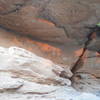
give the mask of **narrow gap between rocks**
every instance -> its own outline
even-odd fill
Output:
[[[92,36],[94,33],[93,29],[87,37],[87,40],[84,44],[83,50],[81,55],[80,55],[78,59],[75,63],[71,68],[71,70],[73,74],[72,78],[75,74],[76,72],[77,74],[77,72],[81,67],[82,69],[82,67],[84,64],[84,57],[83,59],[85,52],[86,54],[87,48],[87,47],[90,43],[92,40]]]

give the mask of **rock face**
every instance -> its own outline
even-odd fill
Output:
[[[87,96],[88,96],[88,99],[94,99],[98,100],[100,99],[96,94],[80,93],[75,90],[71,87],[65,85],[65,83],[68,85],[70,85],[70,81],[66,78],[64,78],[60,76],[61,72],[64,72],[66,76],[67,77],[71,77],[72,75],[71,71],[68,69],[65,71],[63,67],[55,64],[49,60],[45,59],[34,54],[24,49],[16,47],[6,48],[0,47],[0,100],[3,100],[1,99],[5,98],[5,100],[36,100],[34,99],[43,100],[41,99],[50,100],[57,100],[59,99],[68,100],[76,98],[79,100],[84,97],[84,99],[82,100],[87,100]],[[63,85],[65,86],[60,86]],[[80,80],[79,82],[81,82]],[[86,96],[84,96],[85,94]],[[84,78],[84,75],[83,76]],[[88,79],[89,81],[89,78]]]
[[[84,50],[85,47],[88,47],[89,50],[98,49],[100,40],[97,36],[95,39],[97,41],[93,41],[87,46],[87,35],[89,34],[89,30],[84,27],[89,26],[96,24],[100,19],[100,0],[0,0],[0,46],[7,47],[16,46],[24,48],[37,54],[40,56],[51,59],[53,61],[60,64],[59,66],[50,61],[37,56],[21,49],[11,48],[10,49],[0,48],[1,65],[0,70],[1,68],[1,74],[0,80],[2,80],[2,77],[6,79],[9,75],[9,79],[13,81],[9,86],[9,81],[4,81],[0,87],[1,92],[7,90],[12,90],[21,88],[25,86],[26,88],[21,90],[24,91],[28,87],[24,84],[25,80],[37,83],[46,84],[61,85],[70,84],[70,80],[66,79],[72,76],[71,70],[74,68],[72,67],[78,66],[78,70],[74,74],[72,78],[74,88],[78,90],[86,92],[96,90],[95,92],[99,92],[100,88],[97,89],[97,87],[100,87],[99,82],[100,73],[99,62],[100,64],[99,58],[95,53],[95,52]],[[30,88],[29,93],[33,93]],[[47,43],[53,44],[49,46]],[[7,82],[8,85],[4,84]],[[83,45],[79,44],[83,43]],[[39,40],[38,41],[33,40]],[[55,45],[56,42],[56,47]],[[6,88],[1,88],[4,87]]]
[[[78,54],[74,52],[76,51],[82,47],[75,43],[75,41],[71,40],[67,40],[69,41],[65,44],[67,45],[51,45],[47,43],[39,41],[36,41],[25,36],[24,36],[17,34],[13,34],[13,32],[4,30],[5,29],[0,29],[0,46],[8,48],[12,46],[16,46],[22,48],[23,48],[32,52],[38,55],[39,56],[49,59],[56,63],[64,66],[67,67],[66,65],[70,66],[68,67],[72,66],[73,62],[74,64],[75,62],[78,58],[79,55],[76,55]],[[70,45],[69,43],[70,41]]]
[[[73,87],[77,89],[79,91],[83,92],[87,92],[98,93],[99,95],[100,87],[100,79],[98,79],[93,75],[91,75],[91,74],[87,72],[88,73],[83,72],[85,73],[79,72],[81,73],[77,73],[73,78],[74,83],[73,81]]]
[[[75,87],[78,91],[85,92],[92,92],[96,93],[100,91],[100,77],[99,79],[100,75],[100,66],[99,68],[100,62],[100,57],[95,53],[91,51],[92,52],[88,51],[85,53],[85,55],[83,59],[84,64],[82,66],[82,63],[80,67],[75,74],[75,76],[73,76],[72,80],[73,80],[72,84],[73,82],[73,87]]]
[[[4,27],[14,31],[22,34],[26,34],[32,36],[33,38],[47,41],[51,42],[64,43],[66,42],[68,38],[72,38],[77,40],[77,42],[79,42],[85,39],[88,33],[88,30],[83,27],[94,24],[98,22],[99,20],[99,14],[100,16],[99,9],[100,9],[99,6],[100,1],[98,0],[86,0],[82,1],[78,0],[38,0],[15,0],[4,0],[6,1],[0,0],[0,25]]]
[[[39,83],[44,84],[54,84],[52,83],[56,84],[69,85],[71,84],[69,80],[63,78],[67,77],[65,78],[70,77],[72,76],[72,74],[70,70],[69,68],[68,70],[68,66],[66,70],[64,68],[54,64],[54,63],[49,60],[47,60],[37,56],[36,55],[24,50],[25,49],[15,48],[17,47],[13,47],[8,49],[4,48],[1,48],[0,51],[1,59],[0,57],[1,63],[2,68],[1,66],[0,68],[1,72],[4,71],[12,73],[17,77],[21,77],[27,80],[28,80]],[[62,73],[63,72],[65,76],[64,77],[60,77]]]
[[[15,79],[10,77],[9,73],[5,73],[1,72],[0,75],[0,83],[1,81],[0,88],[0,92],[3,92],[12,90],[16,90],[22,87],[24,83],[23,82],[21,79]]]
[[[90,44],[89,44],[87,48],[92,51],[97,52],[99,53],[100,51],[100,37],[95,38]]]

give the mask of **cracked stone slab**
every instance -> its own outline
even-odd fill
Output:
[[[100,72],[99,74],[100,70],[100,66],[99,68],[100,64],[100,57],[98,57],[96,52],[88,51],[87,51],[85,55],[84,62],[83,66],[76,72],[85,72],[90,73],[90,74],[95,76],[96,77],[100,77]]]
[[[83,60],[84,64],[79,68],[75,74],[72,79],[73,80],[72,84],[73,82],[73,87],[77,89],[79,91],[84,92],[82,91],[87,92],[91,92],[95,93],[100,94],[100,57],[97,56],[96,52],[88,51],[84,54]]]

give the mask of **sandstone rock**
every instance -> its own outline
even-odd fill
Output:
[[[67,39],[63,29],[57,28],[52,22],[46,21],[36,17],[37,16],[39,12],[38,8],[35,7],[31,5],[23,7],[18,11],[18,14],[17,12],[9,14],[3,16],[2,14],[0,17],[0,22],[2,23],[1,26],[3,26],[9,29],[13,29],[12,30],[23,34],[23,33],[27,35],[33,36],[33,38],[48,41],[48,40],[52,42],[57,42],[62,43],[66,42],[66,38]],[[4,24],[4,19],[7,22],[5,23]],[[14,24],[11,23],[13,22]],[[18,20],[15,20],[16,19]]]
[[[90,73],[90,74],[95,76],[96,77],[100,77],[100,73],[99,75],[100,70],[99,63],[100,65],[100,60],[99,56],[97,56],[96,52],[91,52],[87,51],[86,54],[85,58],[84,59],[84,63],[82,67],[81,65],[81,68],[76,72],[85,72]]]
[[[0,1],[1,5],[1,12],[3,12],[0,15],[0,25],[7,28],[19,33],[33,36],[33,38],[41,40],[49,41],[50,42],[65,43],[67,39],[67,36],[71,36],[69,37],[77,40],[76,41],[80,43],[81,42],[79,41],[84,42],[88,33],[88,30],[84,28],[85,26],[92,25],[98,22],[99,20],[99,4],[100,2],[97,0],[88,0],[83,1],[77,0],[49,0],[43,0],[41,3],[41,0],[36,0],[38,1],[32,0],[28,0],[30,1],[24,0],[17,1],[15,0],[7,0],[4,2],[5,1]],[[4,14],[2,14],[4,12],[8,12]],[[16,5],[18,6],[13,6]]]
[[[20,78],[15,77],[15,75],[8,72],[0,72],[0,83],[1,81],[0,88],[0,93],[5,93],[3,92],[8,93],[6,92],[10,93],[8,92],[22,93],[26,93],[26,94],[30,93],[31,95],[31,93],[35,94],[39,94],[40,92],[40,94],[47,93],[54,91],[59,88],[55,86],[54,88],[53,86],[49,87],[48,85],[43,85],[28,81],[24,80]]]
[[[73,82],[73,87],[77,89],[78,91],[85,92],[91,92],[95,93],[100,94],[99,92],[100,90],[100,77],[99,79],[100,75],[100,59],[97,55],[96,52],[91,52],[93,51],[89,52],[91,51],[87,51],[84,57],[84,62],[83,60],[84,64],[81,66],[80,67],[77,71],[73,77],[72,81],[73,80],[72,84]]]
[[[0,88],[0,92],[3,92],[1,93],[0,94],[0,99],[11,100],[36,100],[34,99],[43,100],[41,99],[50,100],[52,99],[57,100],[59,99],[68,100],[76,98],[78,100],[79,100],[84,97],[84,99],[83,100],[90,99],[92,99],[90,98],[99,100],[100,98],[100,97],[96,96],[96,94],[84,93],[82,93],[78,92],[71,87],[65,86],[61,86],[47,85],[47,83],[43,84],[35,83],[37,82],[33,81],[27,80],[31,78],[34,79],[35,77],[34,75],[33,77],[31,73],[32,73],[35,75],[36,70],[31,70],[29,65],[28,62],[31,64],[31,62],[35,62],[34,63],[34,68],[37,64],[37,68],[36,69],[41,69],[41,72],[43,71],[43,73],[41,73],[41,75],[37,74],[38,77],[38,75],[41,77],[39,78],[44,78],[43,74],[44,74],[48,75],[44,72],[47,70],[44,69],[44,71],[40,68],[46,67],[45,66],[48,68],[49,66],[49,69],[50,73],[48,73],[49,75],[44,77],[48,77],[50,74],[55,75],[54,74],[52,71],[51,73],[52,67],[52,63],[53,65],[53,69],[54,67],[56,72],[59,72],[64,69],[63,68],[54,64],[50,61],[40,57],[36,56],[36,55],[29,52],[23,49],[19,48],[12,47],[8,49],[6,48],[0,47],[0,83],[1,81]],[[67,81],[69,80],[63,79],[65,78],[57,78],[59,73],[54,77],[52,77],[52,79],[56,78],[58,82],[59,80],[60,79],[61,79],[61,82]],[[85,77],[83,76],[89,76],[87,75],[82,74],[83,79],[85,80]],[[94,77],[88,77],[88,78],[88,80],[91,80],[89,79]],[[17,68],[18,72],[14,72]],[[20,74],[24,76],[25,77],[20,76]],[[32,77],[28,77],[28,76],[32,76]],[[23,75],[28,74],[25,76]],[[42,63],[46,62],[45,63],[45,64]],[[33,69],[32,67],[32,66],[30,67]],[[21,68],[21,73],[20,71]],[[33,60],[34,57],[34,61]],[[23,71],[24,69],[24,73]],[[12,69],[14,70],[11,70]]]
[[[79,91],[84,92],[90,92],[99,94],[100,90],[100,79],[98,79],[94,76],[91,74],[90,74],[83,72],[84,73],[80,72],[82,73],[77,73],[73,78],[73,87]]]
[[[39,83],[44,84],[56,84],[60,85],[58,84],[65,85],[70,85],[71,83],[67,78],[67,77],[71,77],[72,75],[71,71],[67,67],[66,71],[64,68],[54,64],[52,61],[45,59],[44,59],[41,57],[39,57],[34,54],[32,54],[32,53],[20,48],[13,47],[8,49],[4,48],[1,47],[0,50],[0,56],[1,64],[0,62],[1,67],[0,68],[1,72],[4,71],[6,71],[12,73],[18,77],[28,80]],[[62,73],[63,72],[65,73],[65,77],[60,77]]]
[[[12,78],[9,74],[10,73],[6,73],[0,72],[0,92],[11,91],[16,90],[22,87],[24,83],[23,82],[21,79]]]
[[[0,29],[0,46],[2,46],[8,48],[12,46],[15,46],[23,48],[32,52],[38,55],[39,56],[49,59],[56,63],[62,65],[60,66],[64,66],[64,68],[67,68],[66,64],[67,65],[70,67],[73,65],[80,55],[80,51],[79,54],[75,52],[79,52],[77,51],[81,49],[79,48],[82,48],[82,46],[80,46],[73,40],[68,40],[65,45],[56,45],[56,44],[54,45],[46,43],[39,41],[35,41],[29,38],[18,34],[14,34],[13,32],[9,31],[9,32],[2,29]]]
[[[30,81],[44,84],[55,84],[53,85],[59,84],[61,85],[69,82],[70,81],[64,78],[69,77],[73,76],[69,69],[72,67],[82,53],[79,52],[80,48],[84,48],[77,43],[79,43],[83,42],[84,43],[87,37],[88,33],[89,30],[84,28],[84,27],[88,25],[92,25],[96,23],[100,20],[99,15],[100,17],[100,11],[99,13],[100,8],[99,5],[100,1],[98,0],[86,0],[82,1],[78,0],[42,0],[44,1],[38,0],[28,0],[30,1],[24,0],[4,0],[6,1],[1,0],[0,3],[0,26],[8,31],[5,32],[4,30],[0,30],[0,45],[9,47],[11,46],[15,46],[15,45],[29,50],[33,52],[37,52],[38,55],[44,56],[53,60],[56,58],[59,58],[59,60],[57,59],[60,64],[68,65],[69,66],[64,66],[60,67],[60,68],[51,62],[46,60],[46,62],[44,60],[40,60],[46,63],[49,63],[47,66],[42,63],[41,62],[37,63],[37,61],[35,58],[35,63],[33,65],[34,60],[32,60],[28,61],[28,58],[32,58],[30,56],[26,56],[25,60],[20,54],[18,56],[14,51],[14,56],[12,53],[13,49],[6,49],[2,48],[1,50],[1,54],[6,54],[6,56],[1,56],[1,60],[3,67],[16,76]],[[84,73],[89,73],[89,77],[96,76],[96,78],[100,77],[99,71],[100,73],[99,62],[99,58],[95,57],[97,58],[86,59],[82,67],[82,68],[76,72],[82,72],[81,75],[85,77],[82,80],[84,84],[86,81],[86,85],[82,86],[84,87],[84,91],[87,86],[87,80],[88,75],[84,76]],[[45,44],[38,42],[33,42],[33,40],[32,39],[36,39],[54,43],[63,43],[63,45],[59,45],[58,48],[52,47],[51,45]],[[31,40],[18,34],[22,34],[26,35],[31,36]],[[92,81],[98,85],[97,83],[98,79],[94,80],[96,79],[90,79],[90,83],[92,83]],[[81,79],[78,84],[80,84],[75,86],[79,89],[81,82]],[[8,57],[9,50],[10,50],[11,59],[10,58],[8,61],[9,56]],[[89,89],[94,88],[93,85],[89,85]],[[12,33],[15,33],[15,35],[9,35]],[[61,75],[63,70],[65,74]],[[24,59],[25,62],[20,62]],[[76,79],[74,82],[77,84]],[[91,56],[93,54],[91,54],[87,56]],[[65,77],[63,78],[59,77],[61,76]],[[5,59],[7,59],[6,63],[4,58]],[[43,64],[45,66],[40,66]],[[47,70],[42,70],[47,68]],[[71,67],[69,68],[67,70],[67,67]],[[68,73],[64,71],[65,69]],[[95,46],[93,45],[92,49]],[[14,63],[12,65],[10,63]],[[14,68],[12,67],[14,66],[16,67]],[[1,69],[5,71],[5,70],[1,68]],[[8,64],[9,66],[5,65]],[[35,67],[36,69],[32,68]],[[20,53],[23,54],[23,52]],[[63,55],[62,53],[63,50]],[[18,59],[20,58],[21,60]],[[46,73],[43,72],[45,71]],[[49,74],[47,73],[50,72]],[[49,77],[44,77],[47,76]],[[56,78],[51,78],[54,77]],[[57,57],[56,56],[57,53]]]
[[[87,49],[95,52],[100,52],[100,38],[99,37],[94,39],[93,39],[91,43],[87,46]]]
[[[5,14],[5,13],[14,11],[15,9],[19,9],[19,7],[25,3],[25,0],[17,0],[19,1],[15,0],[4,0],[6,1],[2,0],[0,2],[0,14]]]

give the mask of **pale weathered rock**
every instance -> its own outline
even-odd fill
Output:
[[[0,72],[0,92],[3,92],[16,90],[22,87],[24,83],[23,82],[21,79],[13,78],[9,75],[9,73]]]
[[[4,71],[6,71],[12,73],[18,77],[28,80],[39,83],[44,84],[55,84],[70,85],[71,83],[67,78],[67,77],[71,77],[72,75],[71,71],[67,67],[66,71],[64,68],[54,64],[52,61],[44,59],[41,57],[39,57],[34,54],[32,54],[32,53],[20,48],[12,47],[8,49],[6,48],[2,48],[1,46],[0,51],[0,56],[1,64],[0,62],[1,67],[0,68],[1,72]],[[61,77],[60,77],[62,73],[63,72],[64,72],[66,79],[63,77],[65,76]]]
[[[20,78],[15,77],[15,75],[10,73],[11,72],[0,72],[0,83],[1,81],[0,88],[0,93],[5,93],[3,92],[8,93],[6,92],[10,93],[9,92],[21,93],[25,94],[23,93],[30,94],[28,93],[32,94],[30,93],[36,94],[40,94],[38,93],[42,94],[49,93],[54,91],[59,88],[55,86],[54,88],[53,86],[49,87],[48,85],[43,85],[28,81],[24,80]]]

